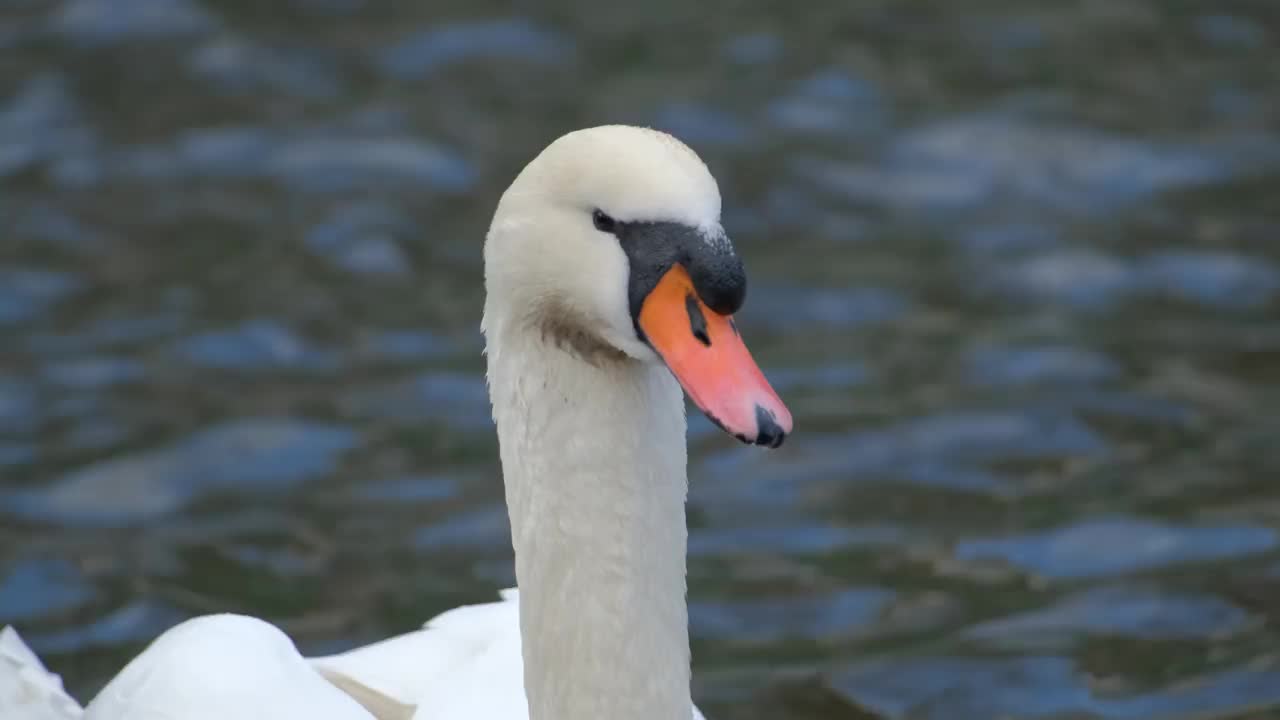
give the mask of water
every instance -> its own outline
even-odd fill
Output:
[[[479,357],[481,239],[499,193],[534,152],[567,129],[612,121],[658,124],[691,142],[720,178],[727,226],[746,259],[753,287],[738,323],[795,414],[800,432],[776,454],[737,446],[700,418],[691,419],[690,592],[697,702],[713,717],[827,718],[906,717],[1254,718],[1280,712],[1280,451],[1280,93],[1280,12],[1267,2],[878,2],[811,4],[802,12],[751,2],[724,14],[666,0],[636,11],[562,0],[520,14],[496,3],[377,3],[366,0],[7,0],[0,9],[0,622],[14,622],[83,699],[158,632],[190,614],[233,609],[278,621],[308,653],[331,651],[406,630],[449,606],[489,599],[512,579],[509,539]]]

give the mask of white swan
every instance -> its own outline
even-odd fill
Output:
[[[170,629],[123,669],[84,710],[86,720],[370,720],[685,720],[703,717],[691,704],[685,573],[686,426],[680,385],[716,423],[744,442],[777,447],[791,428],[791,417],[747,352],[730,317],[743,303],[746,276],[721,226],[719,188],[701,160],[681,142],[653,130],[611,125],[573,132],[552,143],[519,174],[498,205],[484,248],[486,296],[484,315],[489,388],[499,440],[520,592],[504,591],[502,601],[446,611],[420,630],[336,656],[304,659],[285,635],[264,621],[233,615],[199,617]],[[17,720],[79,717],[59,683],[11,633],[9,654],[0,656],[0,717]]]

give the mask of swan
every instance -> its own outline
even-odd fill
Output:
[[[701,159],[682,142],[660,131],[627,126],[603,126],[570,132],[551,143],[522,170],[500,199],[484,244],[484,332],[488,388],[498,436],[519,590],[504,590],[496,602],[456,608],[431,619],[422,629],[339,654],[305,659],[282,631],[262,620],[229,614],[193,618],[168,630],[132,661],[81,711],[11,628],[0,635],[0,716],[10,720],[207,720],[233,718],[256,720],[703,720],[691,701],[686,574],[686,423],[682,390],[717,425],[744,443],[777,448],[792,429],[792,416],[754,362],[731,317],[745,301],[744,268],[720,222],[721,199],[716,182]]]

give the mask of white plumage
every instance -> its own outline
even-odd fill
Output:
[[[0,718],[7,720],[70,720],[81,717],[81,707],[65,693],[59,676],[48,671],[37,657],[25,644],[15,629],[7,626],[0,630]]]

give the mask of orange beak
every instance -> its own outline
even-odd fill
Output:
[[[661,357],[693,401],[713,422],[743,442],[777,448],[793,428],[792,416],[751,356],[730,316],[716,314],[701,301],[685,268],[678,264],[672,266],[643,301],[637,322],[651,346]]]

